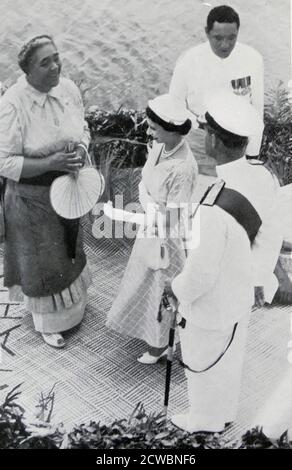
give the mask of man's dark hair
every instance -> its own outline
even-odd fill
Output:
[[[221,127],[213,118],[207,111],[205,115],[207,128],[220,139],[225,146],[230,149],[239,149],[243,148],[247,145],[248,141],[248,137],[238,135],[231,132]]]
[[[227,133],[221,132],[217,130],[215,132],[215,130],[213,131],[222,142],[224,146],[230,149],[243,149],[248,143],[248,137],[237,136],[232,138],[233,137],[228,136]]]
[[[207,18],[207,32],[211,31],[215,22],[222,23],[235,23],[237,24],[237,28],[239,29],[240,23],[239,15],[238,14],[234,9],[230,7],[225,5],[221,5],[212,9],[209,13],[208,17]]]

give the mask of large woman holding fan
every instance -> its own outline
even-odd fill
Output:
[[[65,343],[61,333],[80,323],[83,317],[86,303],[86,290],[90,281],[90,277],[82,244],[81,232],[78,226],[78,219],[73,222],[63,219],[55,213],[50,203],[49,192],[52,181],[61,174],[78,171],[84,165],[89,139],[89,133],[84,118],[83,106],[79,91],[72,81],[60,77],[61,65],[58,51],[52,37],[45,35],[33,38],[22,47],[18,57],[19,65],[24,74],[5,94],[0,103],[0,175],[7,179],[4,201],[6,234],[4,256],[4,285],[8,287],[11,299],[18,299],[24,295],[27,308],[32,314],[36,330],[40,332],[47,343],[55,347],[63,347]]]

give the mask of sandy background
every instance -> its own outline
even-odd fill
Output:
[[[87,95],[87,101],[105,108],[115,108],[123,104],[140,108],[144,107],[148,97],[167,91],[168,85],[175,62],[180,53],[187,48],[205,39],[204,27],[206,18],[210,8],[200,0],[37,0],[0,0],[1,27],[0,32],[0,81],[11,83],[20,75],[16,59],[18,50],[23,41],[37,34],[50,33],[54,35],[63,59],[63,69],[65,74],[77,80],[81,79],[90,90]],[[290,64],[289,0],[248,0],[242,1],[234,0],[227,3],[236,8],[240,15],[241,21],[240,40],[253,46],[261,52],[265,60],[266,88],[270,88],[280,80],[286,81],[291,77]],[[224,2],[208,0],[213,7]]]

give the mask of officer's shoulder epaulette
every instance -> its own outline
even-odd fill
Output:
[[[204,196],[202,201],[201,202],[202,205],[209,206],[213,206],[215,203],[218,197],[225,185],[224,181],[220,179],[214,183]]]

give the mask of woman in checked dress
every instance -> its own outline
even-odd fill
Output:
[[[165,240],[169,261],[163,268],[157,269],[150,267],[145,260],[149,252],[149,260],[153,256],[150,245],[151,239],[147,240],[147,245],[142,237],[137,237],[116,298],[109,312],[107,320],[107,326],[122,334],[145,340],[149,348],[137,361],[148,364],[156,363],[166,352],[170,323],[170,315],[166,312],[160,312],[160,304],[165,286],[182,270],[185,259],[185,254],[179,236],[171,236],[168,231]],[[146,111],[149,128],[148,132],[153,138],[153,146],[148,155],[147,161],[142,171],[142,180],[139,187],[139,199],[146,214],[148,205],[155,206],[156,216],[161,216],[167,228],[167,220],[179,220],[175,217],[180,214],[180,206],[190,202],[194,191],[198,172],[196,160],[183,136],[189,132],[191,125],[187,112],[181,104],[168,95],[163,95],[149,101]],[[153,258],[149,264],[153,265]]]

